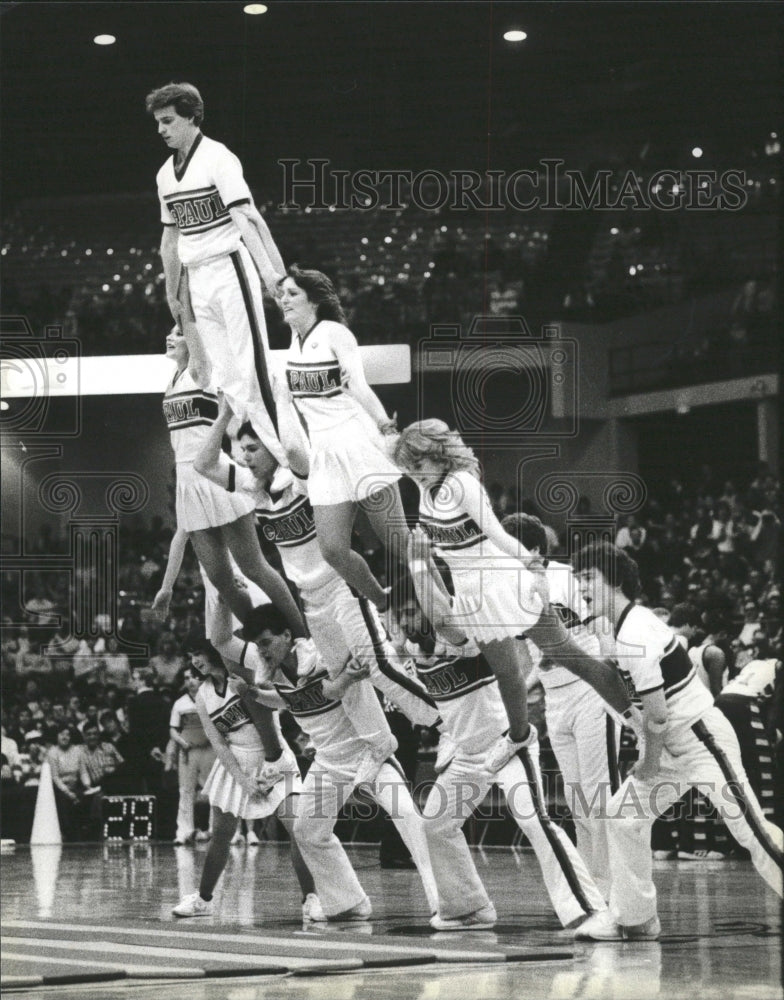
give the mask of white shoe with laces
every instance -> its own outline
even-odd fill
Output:
[[[657,915],[638,925],[620,925],[614,919],[609,910],[604,910],[593,915],[583,922],[575,931],[574,936],[575,940],[610,941],[653,941],[659,938],[661,931],[661,926]]]
[[[337,922],[364,921],[369,919],[372,914],[372,904],[366,896],[362,901],[351,908],[335,915],[329,916],[327,919],[331,922]]]
[[[497,923],[497,914],[493,903],[488,903],[487,905],[471,913],[455,918],[443,918],[437,914],[430,918],[430,924],[433,929],[441,931],[479,930],[492,928]]]
[[[309,893],[304,900],[302,907],[302,916],[303,922],[325,922],[327,919],[319,899],[315,893]]]
[[[230,842],[230,846],[245,846],[246,843],[245,836],[238,830]]]
[[[528,748],[534,745],[538,739],[536,727],[531,724],[526,739],[519,741],[512,741],[507,733],[500,737],[489,750],[482,764],[483,769],[490,773],[496,773],[522,749]]]
[[[247,835],[246,842],[248,847],[255,847],[259,846],[261,842],[259,838],[254,829],[250,829]]]
[[[198,892],[194,892],[181,900],[172,910],[173,915],[183,918],[188,917],[210,916],[213,912],[213,906],[212,901],[204,901]]]

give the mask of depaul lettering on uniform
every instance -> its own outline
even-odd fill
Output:
[[[287,373],[289,388],[295,397],[312,396],[332,396],[342,392],[342,388],[339,363],[325,365],[307,366],[289,362]]]
[[[306,497],[299,497],[284,509],[270,510],[266,508],[257,508],[256,513],[257,523],[263,534],[265,539],[277,545],[289,546],[298,545],[308,541],[315,537],[315,522],[312,508]]]
[[[209,393],[198,391],[166,396],[163,401],[163,411],[169,431],[191,426],[204,425],[211,425],[217,419],[218,407],[217,397]]]
[[[192,191],[181,192],[165,197],[166,204],[180,231],[186,233],[200,232],[231,221],[230,215],[216,187]]]

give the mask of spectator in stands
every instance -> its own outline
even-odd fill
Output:
[[[743,646],[749,646],[753,641],[754,635],[760,627],[761,617],[757,604],[753,601],[746,601],[743,611],[744,615],[744,620],[742,628],[738,638]]]
[[[626,525],[620,528],[616,536],[615,545],[620,548],[628,548],[632,543],[631,531],[635,529],[639,529],[639,543],[642,544],[647,540],[647,531],[638,521],[635,515],[631,514],[627,516]]]
[[[103,684],[113,683],[120,690],[127,691],[131,690],[131,672],[129,659],[126,653],[119,650],[119,643],[117,637],[113,635],[108,635],[105,640],[105,649],[102,654],[103,674]]]
[[[93,723],[87,723],[84,728],[83,733],[85,744],[81,748],[79,775],[85,799],[87,817],[86,830],[88,839],[98,839],[100,835],[101,819],[101,801],[103,795],[121,791],[117,779],[122,780],[118,772],[125,762],[112,742],[102,742],[98,726]]]
[[[158,644],[157,655],[151,658],[149,665],[155,670],[159,685],[173,689],[179,685],[181,671],[185,668],[186,664],[184,657],[180,654],[176,639],[172,633],[166,632],[161,635]]]
[[[17,741],[8,736],[6,732],[6,726],[4,722],[0,728],[1,737],[0,744],[0,751],[5,757],[8,764],[13,768],[19,756],[19,750]]]
[[[81,748],[73,745],[70,725],[64,725],[59,728],[57,736],[57,744],[48,751],[47,760],[50,765],[55,794],[55,798],[62,837],[65,842],[72,842],[79,839],[79,774],[81,762]]]

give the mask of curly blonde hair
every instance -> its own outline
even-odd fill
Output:
[[[464,443],[458,432],[451,430],[445,422],[437,419],[428,419],[413,423],[402,431],[395,451],[395,460],[402,469],[411,469],[419,458],[430,457],[444,464],[445,471],[467,471],[476,478],[480,478],[480,468],[478,460],[471,448]]]

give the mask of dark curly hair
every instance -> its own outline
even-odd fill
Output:
[[[301,268],[295,263],[288,270],[285,277],[278,282],[279,287],[286,278],[292,279],[296,285],[306,293],[308,299],[316,308],[317,320],[331,320],[342,324],[346,324],[346,317],[331,279],[326,275],[318,270]]]
[[[191,84],[184,82],[172,82],[164,86],[155,89],[148,94],[145,101],[147,113],[151,114],[164,108],[170,106],[174,107],[176,113],[182,117],[192,119],[196,126],[201,126],[204,116],[204,104],[201,96],[197,88]]]

